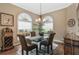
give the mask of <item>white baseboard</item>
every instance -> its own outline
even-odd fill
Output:
[[[60,43],[64,43],[64,40],[56,39],[54,39],[54,42]]]

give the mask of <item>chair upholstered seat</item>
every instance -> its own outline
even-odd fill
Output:
[[[48,41],[46,40],[44,40],[39,43],[42,45],[48,45]]]
[[[26,50],[29,51],[34,50],[32,49],[39,47],[35,44],[31,44],[33,45],[27,46]]]

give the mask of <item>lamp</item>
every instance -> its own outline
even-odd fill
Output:
[[[43,25],[42,20],[42,4],[40,2],[40,13],[39,18],[35,20],[39,25],[39,32],[42,32],[42,23]]]
[[[42,21],[42,15],[41,17],[42,13],[42,9],[41,4],[40,2],[40,14],[38,19],[36,19],[36,22],[41,23]]]

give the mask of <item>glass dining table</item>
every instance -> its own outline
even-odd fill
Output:
[[[38,36],[32,36],[34,37],[28,36],[27,36],[24,38],[31,40],[31,41],[40,42],[42,40],[44,40],[48,38],[48,35],[41,36],[37,35]]]
[[[30,44],[33,43],[37,44],[39,48],[39,45],[42,40],[45,40],[50,36],[46,35],[42,36],[36,35],[38,36],[32,36],[34,37],[28,36],[24,37],[26,38],[27,41],[27,39],[31,41],[29,42]]]
[[[42,54],[43,50],[39,50],[40,46],[39,48],[40,44],[40,43],[42,40],[46,40],[49,36],[50,35],[38,36],[40,35],[36,36],[32,36],[34,37],[28,36],[25,37],[27,41],[28,38],[31,42],[30,41],[31,45],[33,43],[38,45],[38,50],[40,54],[41,52]],[[45,50],[44,52],[46,52]],[[44,53],[43,52],[43,54],[44,54]]]

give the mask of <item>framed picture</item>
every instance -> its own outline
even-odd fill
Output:
[[[4,13],[0,13],[0,25],[5,26],[14,26],[14,16],[10,14]]]

